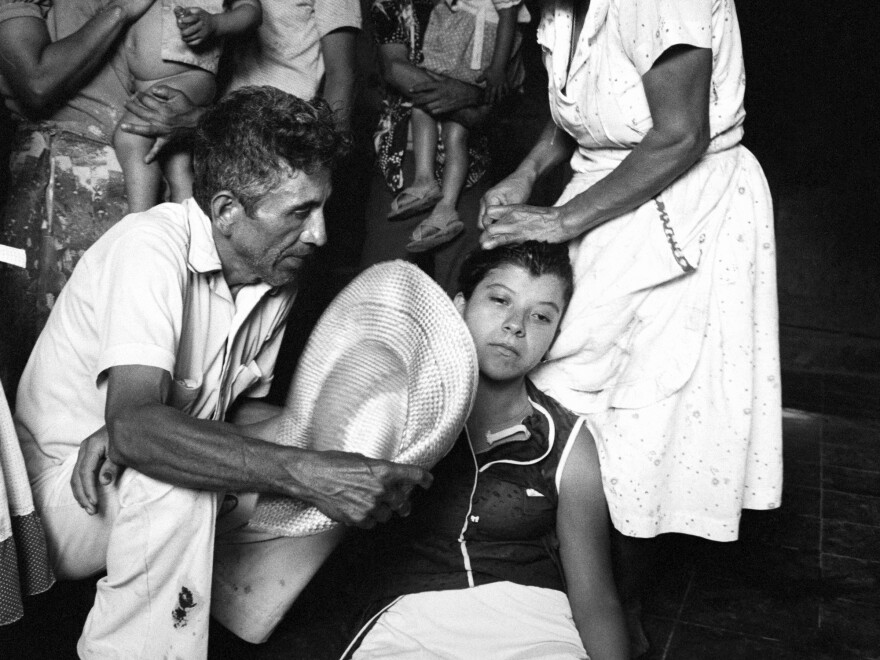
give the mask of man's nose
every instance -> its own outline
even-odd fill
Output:
[[[300,240],[305,243],[320,247],[327,243],[327,235],[323,207],[315,210],[310,217],[306,227],[301,235]]]

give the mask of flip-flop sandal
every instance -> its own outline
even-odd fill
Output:
[[[419,189],[412,186],[406,188],[399,193],[391,203],[390,211],[387,217],[387,221],[401,221],[431,209],[442,199],[442,193],[438,185],[432,187]]]
[[[426,219],[416,227],[412,234],[412,241],[406,247],[407,252],[416,253],[428,251],[451,240],[464,230],[464,225],[459,219],[458,213],[454,210],[450,212],[437,212],[436,207],[434,212]]]

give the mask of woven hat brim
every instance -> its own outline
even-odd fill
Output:
[[[328,306],[311,335],[296,370],[275,442],[303,448],[335,449],[430,468],[451,448],[462,428],[473,403],[478,377],[476,352],[469,331],[447,294],[419,268],[403,260],[377,264],[360,274]],[[285,536],[304,536],[325,531],[338,524],[307,503],[287,497],[262,494],[248,527]],[[352,424],[315,447],[315,437],[323,434],[313,426],[316,419],[327,420],[336,408]],[[388,385],[394,380],[383,373],[378,381],[374,372],[399,362],[402,385]],[[368,410],[359,417],[351,411]],[[363,386],[371,381],[384,386]],[[391,445],[387,440],[392,433],[395,437]],[[379,356],[371,364],[368,356]],[[404,402],[405,410],[400,412],[400,401]],[[336,391],[344,391],[340,401]]]

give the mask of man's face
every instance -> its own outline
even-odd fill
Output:
[[[563,281],[555,275],[532,276],[525,268],[510,264],[504,264],[489,271],[466,302],[461,293],[455,297],[455,303],[467,324],[475,343],[481,376],[496,381],[508,381],[525,375],[538,364],[553,342],[565,306]]]
[[[230,285],[262,281],[274,286],[281,286],[296,281],[316,249],[324,245],[327,239],[323,213],[323,206],[331,191],[330,171],[324,167],[311,174],[296,170],[278,186],[260,199],[251,215],[245,214],[243,208],[239,208],[239,217],[232,227],[228,237],[234,260]]]

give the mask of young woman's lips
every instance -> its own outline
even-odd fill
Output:
[[[519,352],[515,348],[508,344],[502,343],[492,343],[491,346],[500,354],[505,357],[515,357],[519,356]]]

